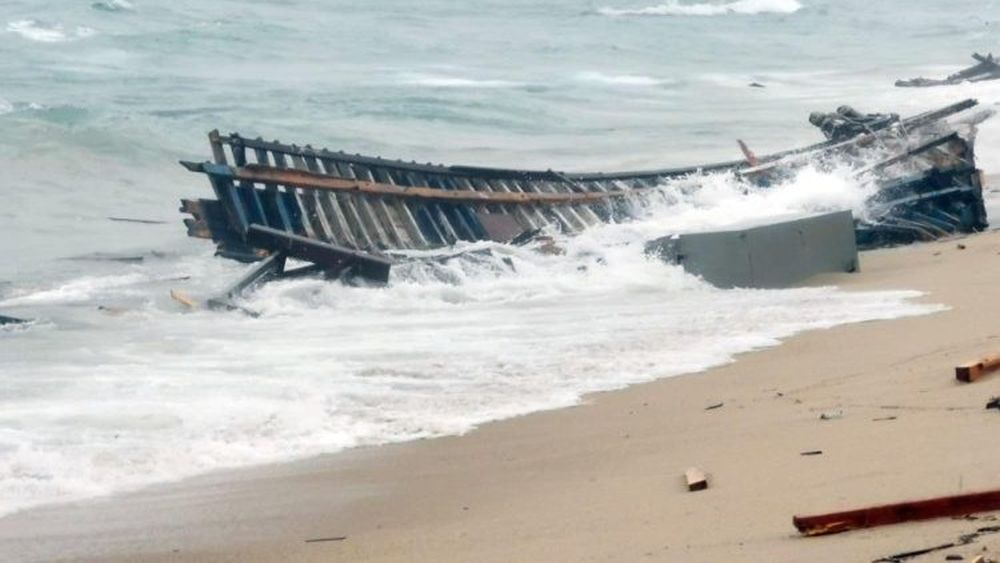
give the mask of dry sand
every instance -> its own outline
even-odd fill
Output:
[[[1000,413],[983,408],[989,397],[1000,394],[1000,374],[966,386],[953,380],[954,365],[1000,349],[1000,233],[987,233],[969,238],[863,254],[861,274],[830,277],[819,281],[858,290],[911,288],[928,292],[925,301],[949,305],[949,311],[916,318],[858,324],[798,335],[779,347],[741,356],[737,362],[721,368],[593,396],[582,406],[490,424],[465,436],[353,451],[298,463],[217,474],[101,500],[29,511],[0,520],[0,550],[5,559],[153,561],[404,561],[448,562],[555,561],[870,561],[895,553],[957,541],[960,535],[1000,521],[948,519],[899,525],[820,538],[798,538],[791,521],[793,515],[1000,487],[1000,449],[993,440]],[[944,561],[947,554],[960,553],[969,560],[985,548],[1000,555],[1000,533],[914,561]],[[702,467],[712,478],[708,491],[687,493],[681,476],[688,466]],[[841,411],[843,418],[821,421],[821,413]],[[304,540],[346,536],[343,540],[309,543]],[[823,450],[822,456],[800,456],[805,450]]]

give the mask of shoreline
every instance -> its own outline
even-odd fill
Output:
[[[962,239],[963,251],[956,240],[863,253],[861,274],[821,277],[815,283],[840,285],[844,290],[915,289],[929,293],[921,300],[948,305],[952,310],[925,316],[861,323],[799,333],[775,347],[738,355],[734,362],[709,370],[585,396],[581,405],[488,423],[465,435],[355,449],[299,461],[219,472],[97,499],[30,509],[0,519],[0,549],[28,560],[74,560],[267,561],[288,559],[333,561],[686,560],[866,560],[950,541],[976,528],[976,522],[945,520],[804,540],[795,536],[790,517],[799,514],[998,487],[997,472],[989,468],[1000,456],[975,445],[988,443],[985,396],[998,387],[988,379],[965,387],[953,383],[953,364],[998,350],[1000,335],[990,325],[1000,306],[991,302],[1000,234],[986,233]],[[709,472],[713,485],[704,493],[686,493],[680,475],[692,464]],[[840,410],[843,419],[819,421],[821,412]],[[823,449],[821,457],[798,456],[806,449]],[[919,448],[907,441],[919,432]],[[346,536],[346,540],[305,542]]]

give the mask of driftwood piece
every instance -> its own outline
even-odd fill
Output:
[[[690,468],[685,471],[685,480],[689,491],[700,491],[708,488],[708,479],[704,472],[696,468]]]
[[[980,360],[967,363],[956,367],[955,370],[956,380],[967,383],[976,381],[985,375],[1000,368],[1000,355],[996,355],[986,357]]]
[[[348,540],[346,536],[337,536],[335,537],[321,538],[309,539],[303,540],[307,543],[337,542]]]
[[[928,548],[926,548],[904,552],[881,558],[873,561],[873,563],[898,563],[910,559],[938,551],[955,548],[956,544],[952,542]]]
[[[185,293],[179,290],[170,290],[170,297],[175,301],[179,303],[189,309],[198,309],[198,303],[193,299]]]
[[[167,221],[157,220],[142,219],[122,217],[108,217],[108,220],[116,222],[125,222],[143,224],[167,224]]]
[[[943,497],[924,500],[904,502],[812,516],[794,516],[793,523],[799,532],[807,536],[815,536],[839,533],[855,529],[867,528],[911,521],[966,515],[973,513],[1000,510],[1000,490]]]

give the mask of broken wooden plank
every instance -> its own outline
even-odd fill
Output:
[[[392,262],[388,259],[357,251],[263,226],[250,224],[247,234],[247,242],[255,247],[262,248],[275,252],[282,252],[292,257],[319,265],[326,271],[340,271],[348,268],[354,274],[374,281],[387,282]]]
[[[708,488],[708,479],[704,472],[697,468],[690,468],[685,471],[685,479],[689,491],[700,491]]]
[[[973,513],[1000,510],[1000,490],[943,497],[924,500],[904,502],[812,516],[794,516],[793,523],[800,533],[809,536],[833,534],[855,529],[867,528],[913,521],[955,516],[961,516]]]
[[[209,309],[214,310],[230,311],[237,310],[255,318],[260,316],[259,313],[236,304],[233,300],[239,297],[245,292],[271,280],[280,277],[284,270],[287,254],[283,252],[276,252],[262,261],[220,295],[208,299],[206,303]]]
[[[287,256],[284,252],[276,252],[259,263],[255,266],[246,274],[219,296],[212,299],[221,300],[230,300],[240,296],[246,291],[277,277],[283,272]]]
[[[751,150],[746,144],[743,140],[737,140],[739,146],[746,160],[747,164],[751,167],[755,167],[760,165],[760,161],[758,157]]]
[[[1000,368],[1000,355],[996,355],[986,357],[980,360],[967,363],[956,367],[955,370],[956,380],[967,383],[976,381],[985,375]]]

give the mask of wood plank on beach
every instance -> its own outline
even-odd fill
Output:
[[[974,513],[1000,510],[1000,490],[950,496],[917,501],[911,501],[811,516],[793,516],[793,523],[800,533],[807,536],[835,534],[855,529],[868,528],[905,522],[955,516],[961,516]]]
[[[688,490],[693,492],[708,489],[708,479],[704,472],[696,468],[688,468],[685,473],[685,478]]]
[[[956,367],[955,370],[956,380],[968,383],[976,381],[985,375],[1000,368],[1000,355],[996,355],[986,357],[980,360],[967,363]]]

